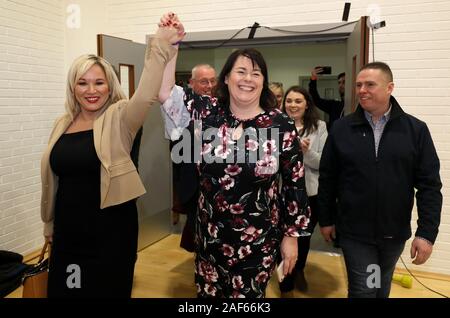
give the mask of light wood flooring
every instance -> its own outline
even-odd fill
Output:
[[[179,247],[180,235],[173,234],[139,252],[135,270],[135,276],[132,297],[137,298],[187,298],[196,297],[196,289],[194,285],[194,267],[193,254],[187,252]],[[301,298],[345,298],[347,294],[346,277],[344,261],[339,254],[311,251],[308,257],[308,261],[305,270],[305,275],[309,284],[309,289],[306,294],[296,290],[291,296]],[[431,292],[414,280],[412,289],[404,288],[396,283],[392,284],[391,298],[427,298],[442,297]],[[415,273],[418,278],[427,286],[449,296],[450,296],[450,282],[449,277],[431,274]],[[269,284],[266,294],[267,298],[280,298],[280,292],[275,274]],[[13,298],[20,298],[22,292],[21,287],[7,297]],[[400,269],[398,273],[404,273]]]

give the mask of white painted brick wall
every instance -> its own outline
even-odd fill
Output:
[[[375,59],[387,62],[393,69],[396,85],[394,94],[406,111],[427,122],[432,134],[441,162],[441,172],[444,200],[442,223],[432,257],[425,266],[413,266],[409,260],[409,241],[402,257],[408,266],[419,270],[450,274],[450,137],[450,43],[450,1],[433,0],[429,1],[415,0],[408,1],[396,0],[352,1],[349,20],[355,20],[364,15],[378,16],[387,23],[387,27],[375,31]],[[304,0],[246,0],[194,0],[190,1],[172,0],[149,1],[137,0],[130,3],[122,0],[109,0],[107,9],[109,34],[139,42],[145,42],[145,35],[153,33],[160,16],[168,10],[176,12],[184,23],[187,31],[202,31],[236,29],[251,25],[256,21],[262,25],[273,26],[337,22],[341,19],[344,2],[331,0],[317,0],[313,2]],[[413,230],[417,226],[414,213]],[[376,2],[377,8],[370,5]],[[372,59],[372,47],[369,58]]]
[[[20,0],[0,0],[0,250],[11,250],[24,254],[36,250],[42,242],[42,223],[40,219],[40,158],[47,141],[51,127],[57,115],[63,112],[65,77],[63,73],[65,65],[64,30],[64,14],[62,2],[58,0],[40,0],[36,1]]]

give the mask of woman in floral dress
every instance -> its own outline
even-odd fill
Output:
[[[276,109],[276,98],[268,87],[268,77],[266,64],[261,54],[255,49],[236,50],[229,56],[218,79],[216,98],[196,95],[189,89],[185,91],[174,84],[175,57],[166,67],[160,96],[165,114],[175,127],[187,127],[179,145],[186,145],[182,150],[185,159],[192,160],[197,166],[200,178],[200,195],[196,220],[196,238],[195,279],[199,297],[264,297],[267,284],[275,267],[278,248],[284,261],[283,273],[287,274],[294,268],[297,257],[297,237],[310,234],[306,232],[309,220],[309,211],[304,179],[304,170],[298,136],[294,123],[287,115]],[[172,160],[179,160],[179,148],[172,151]],[[161,23],[168,23],[168,19],[162,19]]]

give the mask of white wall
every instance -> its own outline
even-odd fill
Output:
[[[342,43],[323,43],[321,44],[312,44],[290,45],[271,47],[260,47],[256,48],[263,54],[267,64],[269,73],[269,81],[275,81],[282,82],[285,89],[293,85],[299,85],[299,76],[310,76],[311,70],[318,65],[332,65],[332,73],[337,76],[340,73],[345,71],[345,65],[346,46]],[[177,71],[189,72],[196,64],[207,63],[215,67],[219,74],[227,58],[232,51],[232,48],[217,48],[219,49],[201,50],[181,50],[177,62]]]
[[[64,106],[66,75],[72,61],[81,54],[97,54],[97,33],[106,33],[106,0],[89,1],[85,0],[72,1],[68,0],[44,0],[36,1],[18,0],[12,1],[0,0],[0,29],[0,249],[11,250],[25,254],[37,249],[42,242],[42,223],[40,219],[40,157],[47,142],[50,131],[56,117],[64,112]]]
[[[97,34],[106,34],[108,31],[106,25],[107,21],[106,6],[107,0],[75,0],[64,0],[65,26],[66,41],[65,42],[65,53],[66,63],[64,73],[66,75],[72,61],[79,56],[83,54],[97,54]]]
[[[0,5],[0,249],[26,253],[35,250],[42,241],[42,224],[39,213],[40,195],[40,157],[47,140],[56,114],[62,112],[64,91],[64,39],[62,1],[54,0],[31,1],[23,0],[7,1],[1,0]]]

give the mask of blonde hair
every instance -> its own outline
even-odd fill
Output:
[[[280,89],[282,93],[283,94],[284,94],[283,85],[282,83],[278,82],[270,82],[269,85],[269,89],[273,90],[272,91],[276,89]]]
[[[69,70],[67,79],[66,96],[65,106],[67,114],[69,115],[72,121],[80,113],[81,107],[75,96],[75,87],[80,78],[94,65],[98,65],[101,67],[105,74],[109,89],[109,97],[103,106],[102,113],[111,105],[122,99],[126,99],[126,96],[122,88],[112,65],[103,58],[92,54],[87,54],[81,56],[74,60]]]
[[[194,66],[191,71],[191,79],[197,79],[197,72],[200,68],[211,69],[214,71],[216,70],[210,65],[208,64],[198,64]]]

